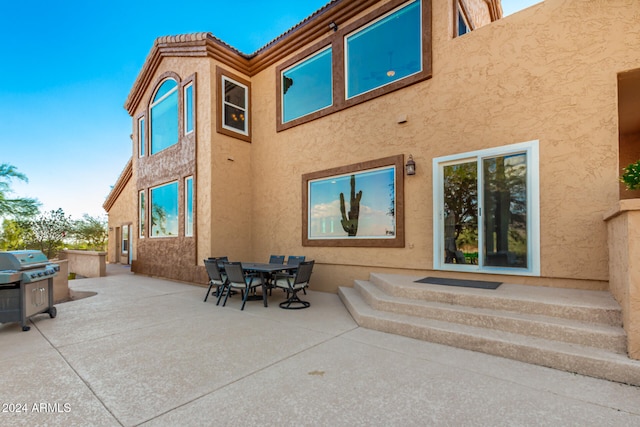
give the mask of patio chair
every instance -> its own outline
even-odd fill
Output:
[[[289,255],[288,257],[287,264],[290,265],[297,265],[302,262],[305,261],[305,256],[293,256]],[[298,270],[291,270],[291,274],[295,274]],[[303,292],[306,296],[306,289],[303,289]]]
[[[262,281],[260,277],[252,276],[245,276],[241,262],[228,262],[224,264],[225,266],[225,271],[227,275],[227,282],[226,286],[227,290],[223,304],[225,307],[229,293],[235,288],[240,289],[243,294],[241,310],[243,310],[246,302],[251,290],[256,288],[262,285]]]
[[[314,264],[314,260],[300,262],[297,270],[295,274],[276,274],[274,278],[274,286],[284,289],[287,293],[287,299],[279,304],[280,307],[284,309],[302,309],[310,307],[310,303],[306,301],[300,300],[297,294],[300,290],[304,290],[308,285]]]
[[[218,305],[221,297],[224,290],[227,279],[226,275],[221,272],[218,267],[218,259],[214,258],[209,258],[204,260],[204,264],[209,278],[209,287],[205,297],[204,302],[206,302],[210,294],[213,287],[216,287],[215,295],[217,296],[217,301],[216,305]]]
[[[271,264],[284,264],[285,256],[283,255],[270,255],[269,262]],[[269,295],[271,295],[271,291],[273,287],[272,284],[272,280],[271,282],[272,275],[268,273],[267,272],[264,276],[267,282],[266,284],[268,289],[269,289]]]
[[[287,264],[290,265],[296,265],[304,261],[305,261],[305,256],[293,256],[289,255],[287,260]]]
[[[269,261],[270,264],[284,264],[285,256],[283,255],[271,255]]]

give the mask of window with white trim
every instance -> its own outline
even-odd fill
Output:
[[[193,177],[186,177],[185,180],[185,236],[189,237],[194,235],[194,216],[193,193]]]
[[[139,192],[139,237],[144,239],[145,235],[146,215],[145,195],[145,191],[143,190]]]
[[[155,154],[178,143],[178,83],[173,79],[169,78],[162,83],[154,95],[150,108],[150,155]]]
[[[184,123],[184,129],[185,135],[190,134],[194,129],[194,111],[193,88],[193,83],[189,83],[189,84],[185,86],[183,90],[184,108],[184,113],[183,117]]]
[[[222,74],[223,101],[222,110],[222,128],[245,135],[249,135],[248,126],[249,120],[248,116],[249,96],[249,91],[247,86]]]
[[[155,187],[150,189],[150,216],[151,220],[150,237],[177,237],[179,232],[178,221],[179,210],[178,183],[177,181]]]
[[[138,119],[138,139],[139,153],[139,157],[144,157],[145,155],[146,149],[145,126],[145,121],[144,116]]]
[[[538,140],[433,159],[434,229],[434,269],[507,274],[540,275],[540,242]]]
[[[128,253],[129,249],[129,225],[123,225],[122,228],[121,250],[121,252],[124,254]]]

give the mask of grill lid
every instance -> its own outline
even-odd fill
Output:
[[[14,251],[0,252],[0,270],[22,270],[41,267],[48,264],[49,262],[43,252],[36,250],[22,250],[18,251]]]

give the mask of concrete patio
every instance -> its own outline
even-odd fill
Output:
[[[356,325],[337,295],[309,291],[310,310],[286,311],[277,306],[283,294],[274,292],[267,309],[259,302],[249,302],[242,312],[238,296],[230,299],[226,307],[216,307],[214,298],[203,303],[205,288],[192,285],[130,274],[126,267],[110,266],[107,277],[70,281],[70,288],[77,292],[97,292],[94,296],[57,305],[58,317],[34,316],[31,332],[22,332],[18,323],[0,325],[0,425],[7,426],[93,426],[316,425],[339,426],[369,425],[594,426],[640,426],[640,388],[361,328]]]

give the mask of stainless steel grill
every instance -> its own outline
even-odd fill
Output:
[[[41,251],[33,250],[0,252],[0,322],[21,322],[22,330],[27,332],[30,328],[27,324],[28,318],[41,313],[48,313],[51,318],[56,318],[57,311],[53,304],[53,279],[59,270],[59,266],[49,261]]]

